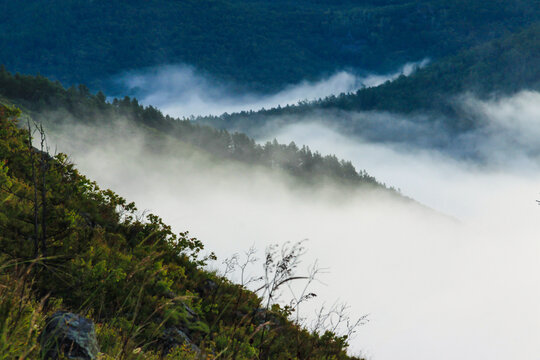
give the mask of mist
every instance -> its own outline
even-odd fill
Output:
[[[186,65],[171,65],[130,72],[117,76],[115,82],[127,92],[131,93],[139,99],[142,104],[155,106],[166,114],[176,117],[202,116],[253,110],[267,109],[280,106],[293,105],[305,100],[314,100],[336,94],[353,92],[363,87],[370,87],[377,86],[387,81],[391,81],[402,75],[408,76],[417,69],[428,64],[429,58],[418,62],[406,63],[394,72],[387,74],[368,74],[360,75],[347,71],[339,71],[328,77],[314,82],[304,81],[286,86],[282,90],[272,94],[264,94],[245,91],[240,91],[230,84],[226,84],[202,73],[192,66]]]
[[[540,210],[535,201],[540,195],[540,175],[535,138],[540,110],[540,93],[525,92],[510,98],[484,101],[465,96],[462,100],[463,108],[475,113],[483,127],[455,138],[440,133],[440,127],[395,114],[346,114],[352,118],[371,119],[371,135],[364,138],[348,134],[317,119],[270,127],[259,137],[260,141],[276,137],[280,142],[297,141],[323,153],[335,153],[425,205],[407,201],[381,190],[359,188],[351,194],[331,185],[302,189],[287,175],[267,169],[220,161],[188,145],[180,144],[164,135],[156,152],[145,133],[120,119],[100,128],[73,124],[50,129],[50,140],[60,151],[68,153],[81,171],[100,184],[137,203],[139,209],[147,209],[159,215],[177,231],[187,230],[203,241],[208,251],[215,251],[220,260],[254,246],[262,251],[270,244],[306,239],[309,250],[303,264],[306,268],[315,259],[330,270],[313,289],[319,296],[302,310],[307,322],[318,306],[340,300],[349,303],[352,317],[369,314],[369,323],[361,327],[351,343],[351,353],[360,353],[374,360],[407,359],[423,360],[440,359],[536,359],[540,351],[540,287],[540,244],[537,239]],[[390,126],[393,118],[405,134],[411,134],[410,141],[399,140]],[[260,273],[260,268],[252,267],[253,274]],[[220,268],[220,261],[209,266]],[[466,153],[483,154],[478,157]]]
[[[458,99],[462,112],[475,119],[478,125],[475,129],[459,134],[444,125],[449,119],[438,119],[420,115],[407,116],[396,114],[371,112],[365,113],[317,112],[301,117],[270,119],[264,127],[252,129],[251,133],[261,142],[275,139],[284,143],[295,142],[299,144],[307,144],[325,154],[335,154],[340,158],[351,160],[357,168],[366,170],[380,181],[399,188],[405,194],[433,208],[458,218],[482,211],[483,204],[463,202],[464,198],[492,197],[494,190],[487,185],[498,182],[500,186],[514,186],[515,181],[525,179],[535,181],[540,171],[540,122],[540,93],[524,91],[510,98],[486,100],[480,100],[471,96],[463,96]],[[343,123],[356,123],[361,130],[351,131],[350,127],[343,127]],[[449,181],[458,180],[452,187],[446,185]],[[484,184],[476,188],[469,186],[476,183]],[[461,188],[457,185],[464,182],[468,185]],[[346,121],[332,120],[346,117]]]

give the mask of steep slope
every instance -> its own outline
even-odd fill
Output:
[[[346,337],[323,331],[313,335],[287,319],[291,309],[264,306],[260,297],[246,289],[202,268],[206,261],[197,256],[203,248],[202,242],[189,236],[187,232],[176,234],[157,216],[139,214],[134,205],[109,190],[102,190],[94,183],[79,173],[63,154],[53,157],[32,147],[30,133],[15,126],[18,110],[0,105],[0,310],[0,357],[39,359],[38,334],[44,326],[44,317],[58,309],[64,309],[85,314],[97,323],[98,338],[104,359],[212,358],[216,356],[227,359],[287,359],[292,357],[302,359],[351,359],[346,354]],[[277,267],[283,259],[275,258]]]
[[[277,89],[284,85],[318,77],[326,73],[349,67],[387,72],[406,62],[431,57],[436,59],[518,30],[532,22],[540,20],[539,0],[499,0],[486,2],[481,0],[378,0],[362,1],[294,0],[266,1],[256,0],[174,1],[154,0],[150,1],[60,0],[49,1],[31,0],[20,2],[1,0],[0,6],[0,59],[9,68],[22,73],[41,73],[60,80],[65,84],[82,83],[90,84],[92,88],[105,88],[100,81],[127,70],[170,63],[188,63],[220,79],[265,90]]]
[[[262,145],[256,144],[254,140],[241,133],[232,133],[197,124],[190,121],[180,120],[165,116],[154,107],[143,107],[134,99],[126,98],[107,103],[103,94],[92,95],[85,86],[65,90],[59,83],[53,83],[43,77],[13,75],[0,67],[0,96],[14,104],[22,107],[37,120],[43,121],[48,126],[59,126],[63,123],[73,122],[92,125],[97,127],[119,121],[126,121],[139,128],[148,136],[150,148],[159,149],[165,137],[171,138],[210,154],[218,159],[275,169],[281,171],[306,184],[320,184],[330,181],[346,186],[355,186],[364,185],[382,188],[385,187],[364,171],[357,172],[350,162],[340,160],[331,155],[323,156],[317,152],[313,152],[306,146],[300,148],[293,143],[286,145],[280,144],[275,141]]]

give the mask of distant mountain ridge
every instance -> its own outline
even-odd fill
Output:
[[[379,111],[400,114],[420,113],[446,119],[448,127],[457,131],[468,130],[475,126],[474,119],[462,113],[460,107],[455,104],[456,97],[467,94],[480,98],[485,98],[511,95],[523,90],[540,91],[540,27],[540,23],[535,23],[523,31],[487,42],[432,63],[407,77],[402,76],[395,80],[376,87],[361,89],[354,93],[336,95],[310,102],[303,102],[297,105],[254,112],[244,112],[213,117],[199,117],[196,121],[225,129],[241,129],[245,131],[263,126],[270,118],[300,116],[309,119],[309,115],[315,111]],[[346,117],[332,118],[332,122],[347,122]]]
[[[21,107],[25,113],[46,124],[59,126],[63,123],[73,122],[96,127],[102,127],[121,119],[130,123],[133,128],[140,128],[147,136],[151,144],[150,148],[159,149],[164,137],[169,137],[180,143],[187,144],[222,161],[237,162],[251,166],[260,166],[280,171],[305,184],[323,184],[327,182],[337,183],[345,187],[368,186],[387,190],[397,194],[394,190],[383,185],[363,170],[357,171],[351,162],[342,160],[333,155],[324,156],[306,146],[299,148],[295,143],[281,144],[274,140],[263,145],[257,144],[253,139],[242,133],[221,130],[189,121],[176,119],[164,115],[157,109],[151,106],[145,107],[139,104],[137,100],[128,97],[108,103],[104,94],[100,92],[93,96],[85,85],[66,89],[58,82],[54,83],[41,76],[14,75],[8,72],[4,67],[0,65],[0,103],[12,104]]]
[[[437,59],[519,30],[540,19],[540,0],[372,0],[368,1],[292,0],[269,1],[255,0],[188,0],[178,1],[152,0],[118,1],[92,0],[34,0],[16,1],[0,0],[0,60],[12,71],[34,74],[38,72],[67,84],[88,83],[92,89],[104,89],[110,77],[124,71],[166,64],[187,63],[219,79],[242,86],[270,91],[304,80],[313,80],[329,73],[346,68],[385,72],[407,62],[428,57]]]

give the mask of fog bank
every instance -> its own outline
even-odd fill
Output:
[[[540,287],[540,243],[537,239],[540,209],[534,200],[540,198],[540,176],[534,135],[538,127],[539,94],[523,93],[511,98],[482,102],[471,98],[465,104],[483,120],[485,127],[456,139],[440,134],[446,140],[438,148],[425,145],[424,141],[375,141],[347,135],[318,121],[275,128],[265,137],[305,144],[324,153],[335,153],[432,208],[457,218],[446,217],[410,202],[405,202],[384,193],[364,190],[340,196],[339,190],[331,187],[300,191],[291,186],[291,178],[260,168],[249,168],[216,160],[187,145],[179,145],[167,138],[160,139],[157,152],[145,135],[132,126],[118,122],[97,128],[74,125],[52,130],[51,140],[62,151],[69,153],[80,169],[104,187],[109,187],[137,203],[140,209],[148,209],[160,215],[178,231],[189,230],[222,259],[253,245],[262,251],[268,244],[309,239],[305,268],[315,257],[330,271],[313,290],[319,295],[304,310],[303,316],[309,316],[318,305],[340,299],[350,304],[353,317],[369,313],[370,322],[361,328],[351,343],[351,352],[361,352],[373,360],[492,359],[535,360],[540,352]],[[486,155],[483,161],[455,155],[449,151],[466,145]],[[390,121],[377,128],[373,120],[373,131],[378,129],[380,137],[391,132]],[[436,132],[416,125],[427,138]],[[398,115],[390,115],[401,120],[403,126],[414,123]],[[360,114],[364,116],[390,116],[377,114]]]
[[[458,99],[463,112],[476,120],[477,128],[458,134],[447,126],[448,119],[439,119],[427,116],[369,112],[363,113],[317,112],[301,117],[290,117],[271,119],[262,128],[254,128],[250,131],[262,142],[276,138],[279,142],[288,143],[293,141],[299,144],[307,144],[323,153],[331,153],[351,161],[358,169],[365,169],[379,180],[400,189],[407,195],[433,208],[456,217],[482,212],[479,202],[468,202],[463,199],[491,198],[494,190],[489,184],[514,186],[515,181],[535,180],[540,170],[540,144],[537,140],[540,134],[540,93],[525,91],[508,98],[481,101],[471,96],[464,96]],[[452,179],[459,180],[452,186],[445,186]],[[485,183],[479,188],[468,186],[475,183]],[[459,187],[463,182],[467,186]]]
[[[340,71],[328,77],[315,82],[304,81],[297,84],[288,85],[282,90],[273,94],[261,94],[239,91],[229,84],[225,84],[199,72],[194,67],[186,65],[172,65],[131,72],[119,76],[116,80],[126,91],[135,95],[143,104],[156,106],[165,113],[175,117],[188,117],[192,115],[219,115],[226,113],[254,110],[267,109],[279,106],[293,105],[305,100],[313,100],[336,94],[352,92],[364,87],[372,87],[395,79],[401,75],[408,76],[418,68],[426,65],[430,61],[425,59],[419,62],[407,63],[391,74],[372,74],[360,75],[347,71]]]

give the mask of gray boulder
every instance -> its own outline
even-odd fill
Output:
[[[90,320],[73,313],[60,311],[55,313],[46,320],[46,325],[40,337],[40,341],[42,358],[46,359],[59,359],[61,354],[68,359],[89,360],[94,360],[98,358],[99,349],[96,337],[94,323]]]
[[[188,335],[183,331],[175,327],[170,327],[165,330],[161,340],[162,345],[163,349],[163,354],[166,355],[170,353],[174,348],[181,346],[185,344],[189,346],[192,352],[200,356],[201,352],[200,348],[193,343]]]

